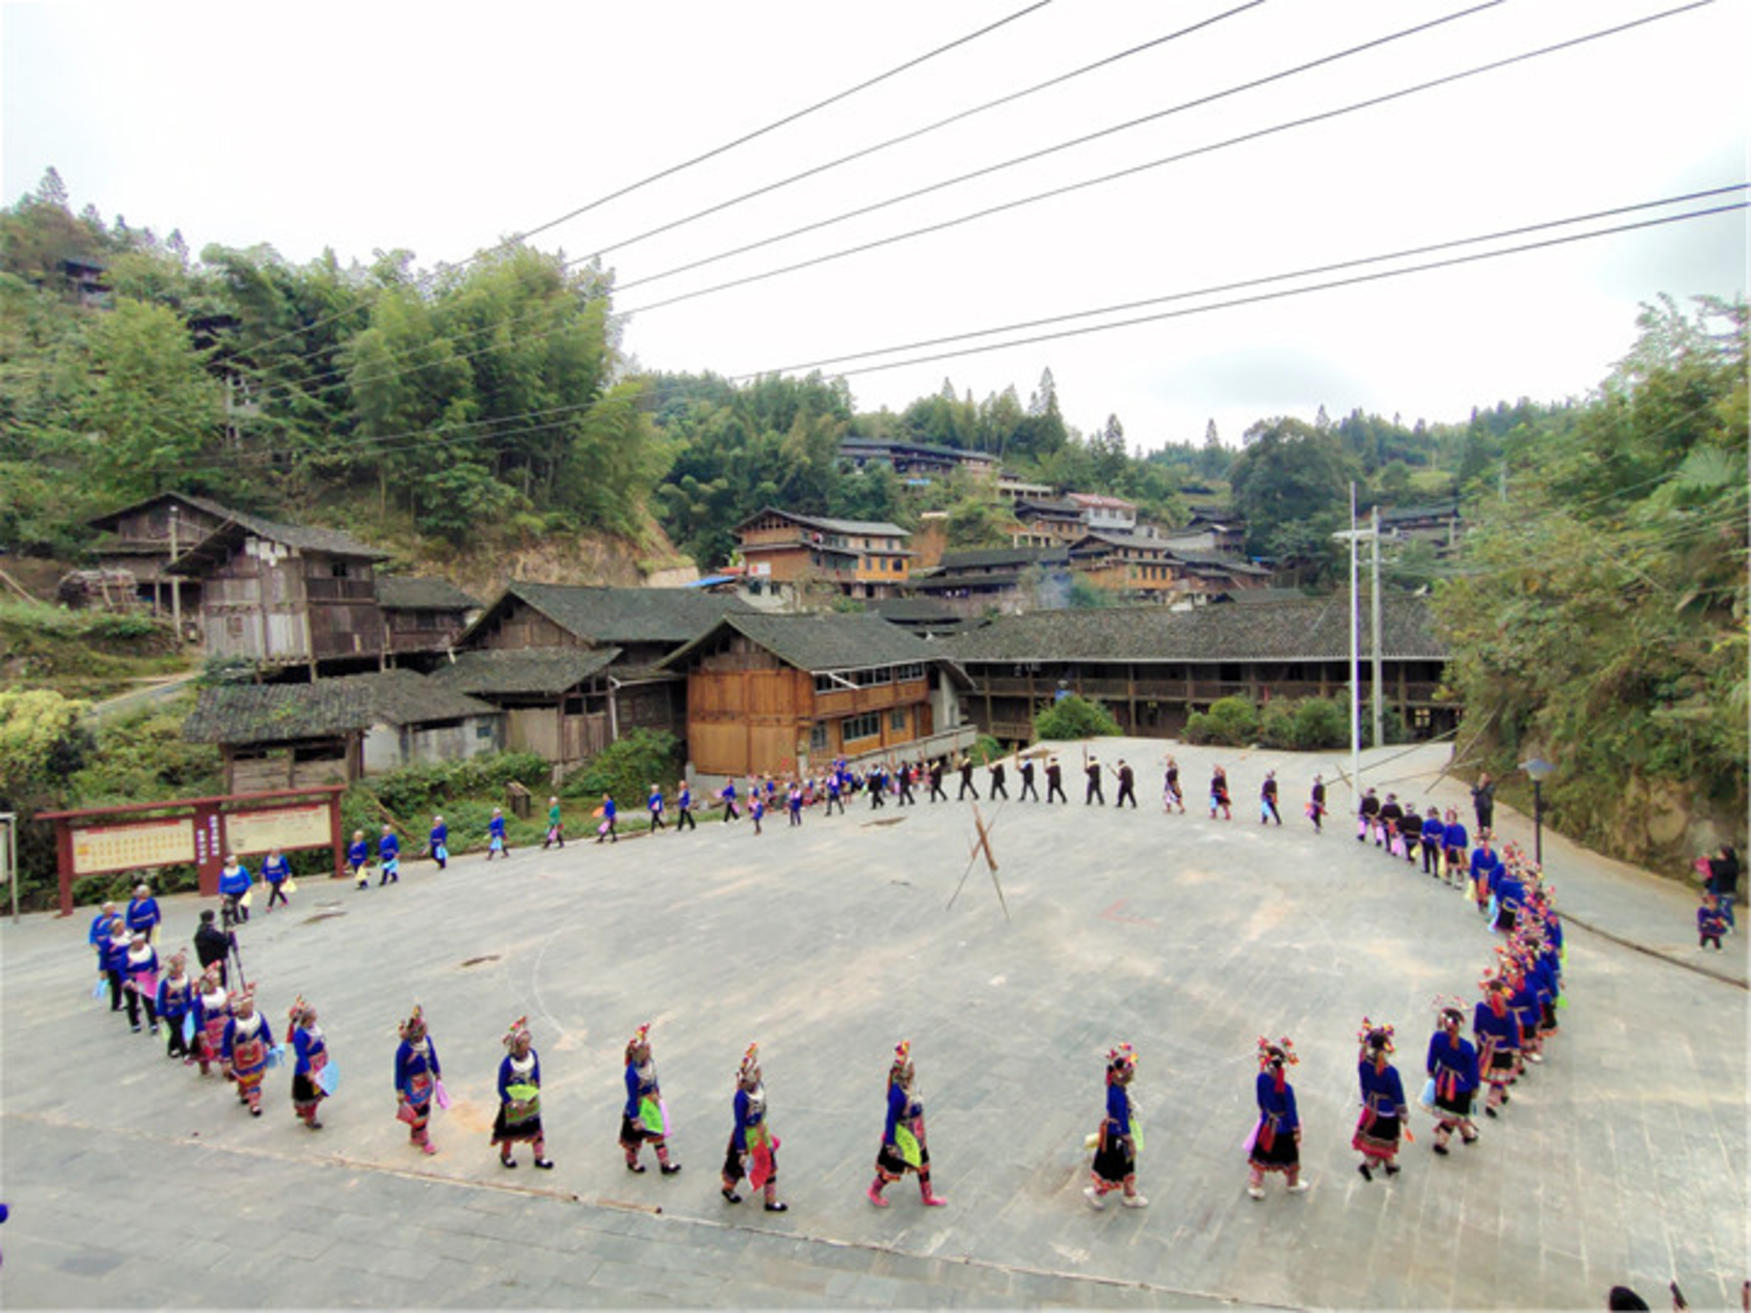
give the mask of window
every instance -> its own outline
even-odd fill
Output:
[[[842,740],[848,743],[854,740],[870,738],[880,736],[880,719],[878,713],[866,713],[848,718],[841,723]]]
[[[828,741],[827,726],[823,723],[816,723],[811,726],[809,741],[810,753],[824,753],[828,747]]]
[[[330,565],[331,578],[344,579],[349,577],[349,566],[344,561],[333,561]]]
[[[490,740],[493,736],[493,727],[491,722],[483,721],[476,726],[476,738],[482,740]]]
[[[826,694],[839,691],[845,687],[839,677],[832,674],[816,674],[814,678],[814,689],[817,694]]]
[[[903,733],[907,727],[907,712],[905,708],[895,708],[890,711],[889,730],[896,733]]]
[[[893,678],[895,682],[912,681],[925,679],[925,666],[921,663],[899,665],[893,669]]]

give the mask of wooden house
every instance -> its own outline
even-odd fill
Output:
[[[267,667],[306,664],[314,677],[324,662],[332,666],[361,658],[378,662],[384,649],[383,623],[377,600],[373,567],[387,556],[343,532],[281,523],[233,510],[227,519],[191,542],[165,569],[169,575],[201,581],[200,625],[208,656],[245,657]]]
[[[844,596],[863,598],[892,597],[899,593],[909,578],[912,553],[907,549],[908,531],[892,523],[845,520],[801,515],[768,507],[738,525],[736,531],[749,579],[793,586],[806,579],[824,580]]]
[[[345,782],[419,763],[458,760],[503,749],[502,714],[493,706],[443,687],[411,671],[395,670],[291,684],[235,684],[204,688],[182,731],[186,740],[220,745],[227,792],[247,792]]]
[[[407,576],[378,576],[375,581],[377,602],[382,615],[385,657],[443,652],[452,647],[481,608],[478,601],[445,579]]]
[[[505,750],[533,752],[564,768],[593,757],[618,736],[617,705],[607,668],[622,655],[620,648],[550,647],[526,649],[483,648],[456,653],[431,673],[430,682],[443,689],[481,699],[499,709],[504,715]]]
[[[873,614],[730,614],[661,664],[686,673],[688,688],[688,748],[693,771],[704,775],[806,774],[837,758],[911,758],[959,750],[971,743],[971,732],[960,724],[955,684],[958,675],[941,660],[942,641],[927,642]]]
[[[1069,584],[1070,556],[1064,547],[1018,547],[944,552],[937,567],[914,577],[908,590],[915,595],[940,602],[964,616],[979,616],[992,609],[1008,612],[1065,602]]]
[[[480,693],[506,707],[530,714],[517,717],[512,737],[562,763],[581,760],[635,727],[686,733],[686,681],[679,673],[659,667],[660,661],[730,612],[751,609],[738,597],[685,588],[619,588],[514,582],[473,622],[457,642],[462,651],[613,650],[588,677],[600,674],[601,701],[573,684],[539,690],[483,686]],[[535,728],[537,707],[545,707],[556,728]],[[600,723],[587,720],[600,713]]]
[[[1104,702],[1127,735],[1177,736],[1191,710],[1206,710],[1217,698],[1240,694],[1262,704],[1276,698],[1347,697],[1350,645],[1348,596],[1335,596],[1242,606],[1224,605],[1177,611],[1159,606],[1042,612],[1002,617],[932,644],[964,671],[970,685],[965,712],[984,732],[1008,743],[1034,740],[1033,716],[1062,689]],[[1397,596],[1383,599],[1382,636],[1385,703],[1398,711],[1408,729],[1421,738],[1455,726],[1459,707],[1441,688],[1447,649],[1436,633],[1424,598]],[[1361,636],[1363,697],[1371,696],[1369,615],[1364,607]]]
[[[234,520],[238,512],[207,498],[179,493],[161,493],[91,519],[88,524],[102,534],[90,550],[100,569],[106,572],[124,571],[132,577],[138,597],[164,615],[198,616],[202,582],[167,572],[171,560],[224,524]]]
[[[933,478],[947,476],[961,468],[978,479],[994,478],[998,472],[998,459],[990,453],[909,441],[849,437],[841,440],[839,451],[841,459],[860,470],[870,463],[887,464],[903,479],[911,483],[928,484]]]

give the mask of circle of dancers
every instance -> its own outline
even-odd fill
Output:
[[[1432,1153],[1447,1157],[1455,1133],[1467,1149],[1482,1138],[1476,1116],[1499,1120],[1557,1032],[1562,993],[1563,926],[1539,868],[1512,842],[1496,848],[1486,828],[1468,854],[1465,826],[1430,807],[1425,818],[1369,787],[1359,805],[1357,839],[1383,853],[1460,889],[1500,938],[1471,1010],[1456,996],[1437,997],[1416,1107],[1433,1118]],[[255,982],[227,980],[236,940],[205,911],[194,942],[203,970],[194,977],[181,950],[160,964],[155,945],[163,915],[145,884],[122,912],[105,902],[87,933],[98,963],[93,997],[126,1017],[133,1032],[161,1036],[167,1058],[231,1085],[240,1108],[262,1117],[269,1070],[291,1068],[290,1110],[309,1131],[321,1131],[320,1108],[338,1089],[338,1074],[314,1006],[299,995],[289,1009],[283,1042],[257,1003]],[[1399,1174],[1401,1147],[1414,1140],[1392,1025],[1364,1017],[1357,1035],[1357,1119],[1350,1141],[1365,1181]],[[1256,1117],[1243,1143],[1249,1197],[1263,1200],[1267,1177],[1280,1174],[1289,1194],[1310,1189],[1301,1172],[1302,1124],[1289,1074],[1301,1061],[1291,1038],[1257,1039]],[[1145,1130],[1132,1091],[1140,1059],[1130,1043],[1118,1043],[1103,1056],[1103,1115],[1083,1146],[1090,1156],[1085,1200],[1100,1211],[1114,1192],[1126,1208],[1148,1206],[1136,1183]],[[772,1129],[758,1046],[750,1043],[742,1054],[730,1092],[730,1132],[719,1189],[726,1206],[743,1203],[742,1187],[761,1193],[766,1212],[788,1211],[777,1195],[779,1138]],[[885,1115],[867,1200],[888,1208],[887,1188],[909,1174],[916,1177],[923,1207],[948,1203],[932,1186],[930,1152],[910,1041],[900,1042],[888,1067]],[[516,1168],[516,1145],[528,1143],[535,1168],[551,1170],[542,1115],[540,1060],[525,1016],[504,1032],[496,1084],[498,1107],[489,1138],[504,1169]],[[648,1145],[663,1177],[680,1174],[647,1022],[626,1041],[618,1143],[628,1172],[642,1174]],[[449,1107],[440,1060],[422,1008],[416,1005],[400,1025],[393,1060],[394,1116],[408,1127],[408,1146],[425,1156],[439,1152],[430,1130],[435,1113]],[[830,808],[858,791],[892,789],[909,803],[911,791],[880,767],[858,778],[837,765],[819,787]],[[1210,814],[1228,816],[1232,805],[1225,772],[1218,765],[1211,776]],[[1273,771],[1260,789],[1260,823],[1281,825]],[[1167,758],[1163,809],[1185,811],[1177,764]],[[795,825],[814,783],[789,781],[783,806]],[[1325,814],[1323,781],[1316,774],[1305,814],[1319,829]],[[934,795],[941,794],[941,761],[917,764]],[[1047,757],[1048,799],[1063,792],[1056,758]],[[693,808],[685,780],[677,793],[676,829]],[[756,782],[746,801],[758,818],[770,781]],[[1119,760],[1119,798],[1133,796],[1131,770]],[[1089,759],[1089,804],[1100,795],[1099,763]],[[736,814],[734,781],[725,785],[726,822]],[[666,804],[654,786],[649,808],[658,825]],[[977,794],[969,763],[962,763],[961,791]],[[1023,759],[1023,796],[1033,789],[1033,760]]]

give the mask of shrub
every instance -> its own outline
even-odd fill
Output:
[[[1294,747],[1303,750],[1312,750],[1345,746],[1349,737],[1349,717],[1347,709],[1339,703],[1330,699],[1314,697],[1303,700],[1296,705],[1294,715]]]
[[[997,739],[989,735],[981,734],[977,737],[968,754],[975,765],[984,766],[1005,755],[1004,749]]]
[[[1258,740],[1260,725],[1258,710],[1250,700],[1236,695],[1217,699],[1206,713],[1193,712],[1188,718],[1185,736],[1189,742],[1244,746]]]
[[[1034,717],[1035,731],[1042,740],[1071,740],[1120,734],[1120,727],[1103,703],[1072,694],[1041,708]]]
[[[674,734],[661,730],[635,729],[567,777],[561,791],[567,797],[596,801],[604,793],[610,793],[619,805],[620,811],[629,817],[639,815],[651,783],[657,783],[668,795],[684,768],[680,741]]]
[[[499,805],[506,786],[514,780],[544,797],[552,769],[543,757],[532,753],[511,752],[480,755],[463,761],[419,764],[362,781],[346,795],[352,806],[343,805],[343,823],[352,828],[364,828],[371,836],[379,832],[383,817],[369,801],[374,798],[400,822],[423,834],[423,825],[430,815],[454,806],[458,799],[493,798],[486,806]]]

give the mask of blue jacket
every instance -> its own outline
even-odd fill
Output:
[[[152,927],[163,919],[158,905],[152,897],[129,901],[124,922],[130,930],[149,934]]]
[[[261,869],[264,880],[272,884],[279,884],[290,876],[289,862],[283,856],[277,859],[271,857],[264,859]]]
[[[222,870],[219,880],[219,893],[226,895],[240,895],[248,892],[252,885],[252,877],[248,868],[240,864],[235,871]]]

